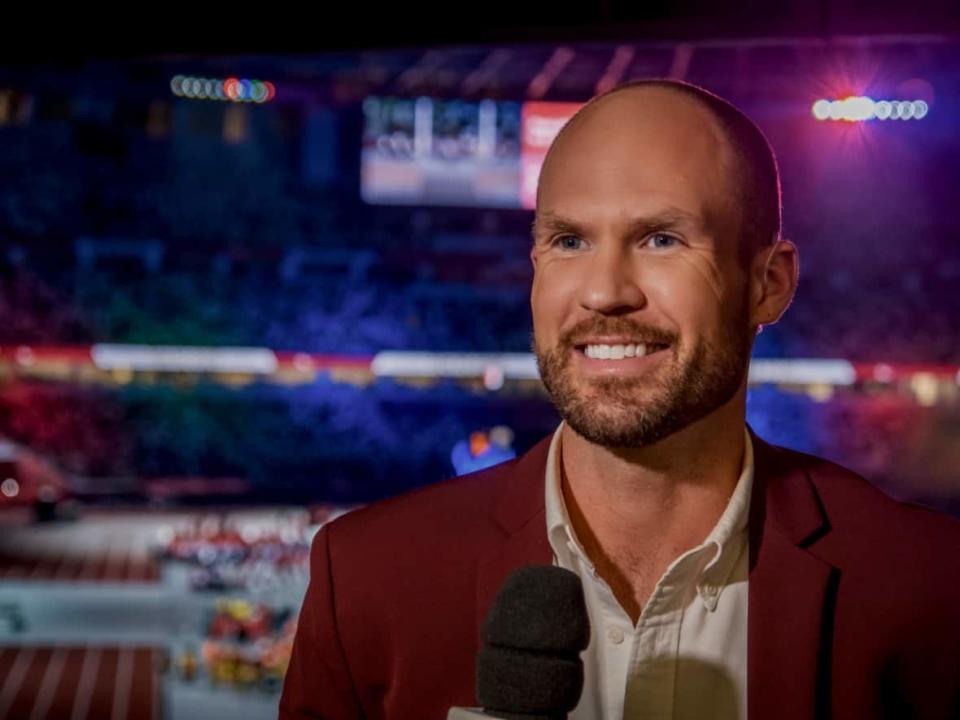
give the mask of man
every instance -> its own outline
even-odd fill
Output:
[[[625,85],[590,102],[569,122],[551,148],[541,174],[532,252],[534,341],[542,379],[564,421],[555,433],[517,461],[367,508],[322,528],[313,547],[311,578],[281,704],[281,718],[443,718],[449,706],[474,706],[473,672],[481,622],[505,576],[518,565],[556,563],[582,578],[591,626],[584,693],[572,718],[775,718],[960,717],[960,616],[953,597],[960,589],[960,524],[930,511],[894,502],[854,474],[829,462],[765,444],[745,427],[746,379],[753,337],[762,325],[777,321],[792,300],[798,277],[797,249],[780,235],[779,183],[774,157],[760,131],[734,107],[698,88],[663,80]]]

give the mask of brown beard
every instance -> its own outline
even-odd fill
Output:
[[[737,392],[748,369],[752,342],[748,329],[738,322],[741,316],[735,314],[725,328],[720,342],[715,345],[704,340],[696,344],[685,362],[680,356],[679,337],[625,318],[599,317],[579,323],[562,334],[556,346],[546,350],[534,344],[540,376],[560,415],[578,434],[593,443],[610,448],[637,448],[651,445],[696,422],[728,402]],[[640,378],[614,377],[577,381],[572,372],[572,359],[578,339],[598,335],[623,335],[669,345],[659,367]]]

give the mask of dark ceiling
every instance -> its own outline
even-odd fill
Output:
[[[26,4],[5,12],[5,37],[0,46],[0,61],[25,61],[191,55],[322,53],[329,51],[407,48],[433,46],[576,42],[671,42],[712,38],[805,37],[828,38],[847,35],[908,34],[960,35],[960,3],[956,0],[726,0],[605,0],[567,3],[536,0],[480,0],[440,3],[337,0],[288,8],[275,4],[241,7],[239,3],[220,13],[162,3],[121,7],[98,16],[91,11],[57,11],[55,24],[38,12],[30,20],[12,17],[33,12]],[[31,28],[31,32],[11,32],[18,27]]]

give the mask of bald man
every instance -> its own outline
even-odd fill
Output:
[[[952,597],[960,588],[960,524],[933,512],[890,500],[857,475],[824,460],[768,445],[745,425],[747,370],[757,329],[780,319],[797,289],[798,249],[780,236],[779,180],[774,156],[760,130],[736,108],[699,87],[668,81],[641,81],[622,86],[591,101],[567,124],[550,149],[540,177],[532,249],[534,346],[542,379],[563,421],[554,433],[516,461],[367,508],[324,526],[313,544],[311,577],[280,708],[281,718],[443,718],[451,706],[475,706],[473,680],[480,625],[506,575],[520,565],[553,563],[581,577],[591,626],[583,694],[572,719],[669,718],[960,717],[960,617]]]

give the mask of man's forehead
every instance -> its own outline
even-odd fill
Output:
[[[588,203],[602,195],[607,203],[644,201],[644,212],[660,211],[670,204],[695,214],[705,206],[723,204],[732,179],[729,173],[732,156],[728,142],[716,119],[697,101],[669,89],[637,88],[622,91],[602,99],[574,118],[551,148],[541,172],[537,207],[542,213],[578,197]],[[658,202],[660,194],[667,198]]]

